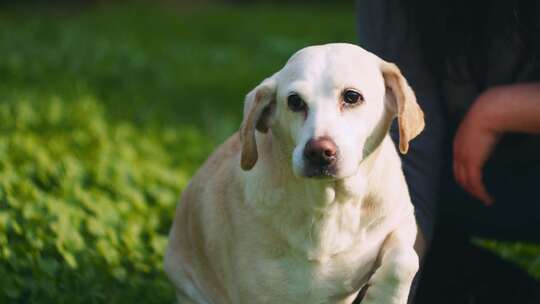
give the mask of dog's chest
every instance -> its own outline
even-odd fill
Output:
[[[343,303],[358,291],[366,283],[374,268],[377,258],[380,244],[366,244],[362,242],[348,250],[336,254],[309,257],[292,249],[281,251],[276,248],[268,248],[253,252],[253,259],[246,259],[242,268],[250,270],[243,279],[245,285],[248,289],[251,297],[263,297],[253,303],[267,303],[264,296],[274,300],[279,299],[283,303]]]
[[[242,289],[239,302],[247,301],[254,303],[274,303],[278,300],[283,303],[350,303],[353,296],[367,281],[372,272],[388,227],[378,208],[379,204],[372,198],[364,196],[342,199],[334,189],[326,189],[312,188],[298,192],[285,188],[285,190],[263,191],[250,191],[248,199],[254,208],[250,209],[252,216],[244,226],[251,228],[245,234],[237,252],[243,258],[237,260],[236,273],[240,273],[242,277],[239,285]],[[280,187],[269,187],[274,190]]]
[[[307,221],[301,221],[297,218],[306,215],[294,214],[290,211],[282,215],[279,221],[275,221],[270,225],[261,225],[259,229],[252,229],[253,237],[247,237],[242,251],[245,258],[247,247],[250,251],[249,257],[241,262],[240,268],[254,270],[249,272],[244,272],[243,284],[248,287],[247,293],[252,297],[269,297],[269,299],[279,299],[284,303],[349,303],[350,297],[356,293],[367,281],[374,268],[384,236],[383,230],[379,224],[374,228],[368,224],[372,218],[364,216],[356,206],[346,210],[347,206],[340,206],[335,211]],[[256,303],[267,303],[264,298],[259,298]]]

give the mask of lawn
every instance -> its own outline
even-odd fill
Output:
[[[173,303],[174,291],[164,276],[161,261],[176,202],[189,177],[217,143],[235,131],[240,123],[244,95],[257,83],[281,66],[294,51],[306,45],[334,41],[355,41],[353,7],[296,6],[206,7],[195,6],[151,5],[140,3],[135,5],[120,4],[80,8],[1,7],[0,16],[0,302],[43,303]]]
[[[173,303],[174,291],[164,276],[161,262],[176,201],[191,175],[216,144],[235,131],[240,122],[244,95],[257,83],[281,66],[293,52],[306,45],[338,41],[355,42],[354,5],[325,6],[321,4],[305,6],[240,6],[150,5],[142,3],[134,4],[112,4],[88,7],[52,8],[15,6],[0,8],[0,303]],[[484,242],[539,276],[538,248],[520,244],[502,245],[490,242]]]

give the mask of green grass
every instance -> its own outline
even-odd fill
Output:
[[[171,300],[171,288],[163,276],[161,262],[172,213],[179,191],[187,183],[189,164],[200,162],[208,150],[198,131],[189,128],[173,129],[138,128],[133,122],[112,123],[107,120],[102,106],[92,97],[81,96],[75,101],[65,103],[59,98],[44,99],[37,103],[0,104],[1,134],[0,151],[0,302],[63,303],[118,303],[139,301],[161,303]],[[183,155],[175,155],[181,150]]]
[[[336,41],[355,41],[353,7],[311,6],[298,7],[288,6],[219,7],[147,6],[139,4],[100,7],[78,13],[55,11],[44,14],[19,9],[14,12],[4,9],[0,10],[0,96],[5,100],[31,94],[33,100],[42,96],[61,95],[71,101],[82,94],[89,94],[105,105],[109,118],[123,118],[138,122],[156,121],[177,124],[189,124],[200,128],[217,142],[235,129],[239,122],[244,94],[253,86],[280,67],[293,52],[306,45]]]
[[[540,245],[520,242],[505,242],[483,239],[473,238],[472,243],[488,249],[494,252],[505,259],[513,262],[529,272],[535,278],[540,281]]]
[[[307,45],[337,41],[355,42],[353,5],[266,6],[218,7],[147,5],[141,3],[134,5],[118,4],[71,10],[18,7],[0,8],[0,303],[172,303],[175,293],[164,276],[161,261],[176,201],[189,178],[215,145],[235,131],[240,122],[244,95],[261,80],[281,67],[293,52]],[[516,247],[487,244],[539,275],[537,247]]]
[[[307,45],[335,41],[355,41],[353,7],[309,6],[217,7],[150,6],[140,3],[136,5],[112,5],[74,10],[13,7],[0,9],[0,303],[173,303],[174,291],[164,275],[161,262],[176,202],[188,179],[216,144],[236,130],[240,123],[244,95],[257,83],[280,67],[294,51]]]

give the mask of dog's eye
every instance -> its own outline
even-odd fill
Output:
[[[360,93],[353,90],[346,90],[343,94],[343,100],[346,104],[351,105],[353,105],[361,102],[364,101],[364,97]]]
[[[294,112],[297,112],[302,111],[306,108],[306,104],[305,103],[299,95],[296,94],[292,94],[288,96],[287,100],[289,109]]]

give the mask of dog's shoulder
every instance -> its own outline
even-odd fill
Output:
[[[216,262],[223,259],[222,254],[228,251],[222,249],[227,245],[224,241],[231,230],[229,219],[234,214],[232,203],[243,199],[243,195],[239,159],[240,139],[238,134],[234,134],[215,150],[193,177],[188,185],[183,191],[182,196],[178,205],[169,238],[169,243],[165,261],[165,270],[176,286],[178,292],[194,299],[203,298],[198,290],[206,290],[206,297],[222,299],[224,304],[231,301],[224,300],[227,296],[221,281],[215,274],[223,271]]]
[[[229,168],[232,163],[238,163],[239,167],[239,161],[238,159],[240,151],[240,137],[238,132],[231,136],[223,143],[219,146],[216,149],[207,159],[194,175],[192,181],[203,179],[208,179],[216,176],[216,172],[221,171],[225,168]]]
[[[191,180],[188,187],[184,191],[180,204],[194,205],[192,204],[211,204],[222,203],[227,200],[231,190],[240,191],[241,180],[244,176],[241,173],[239,161],[240,147],[240,136],[236,132],[214,151],[196,173]],[[216,206],[208,206],[212,209]]]

